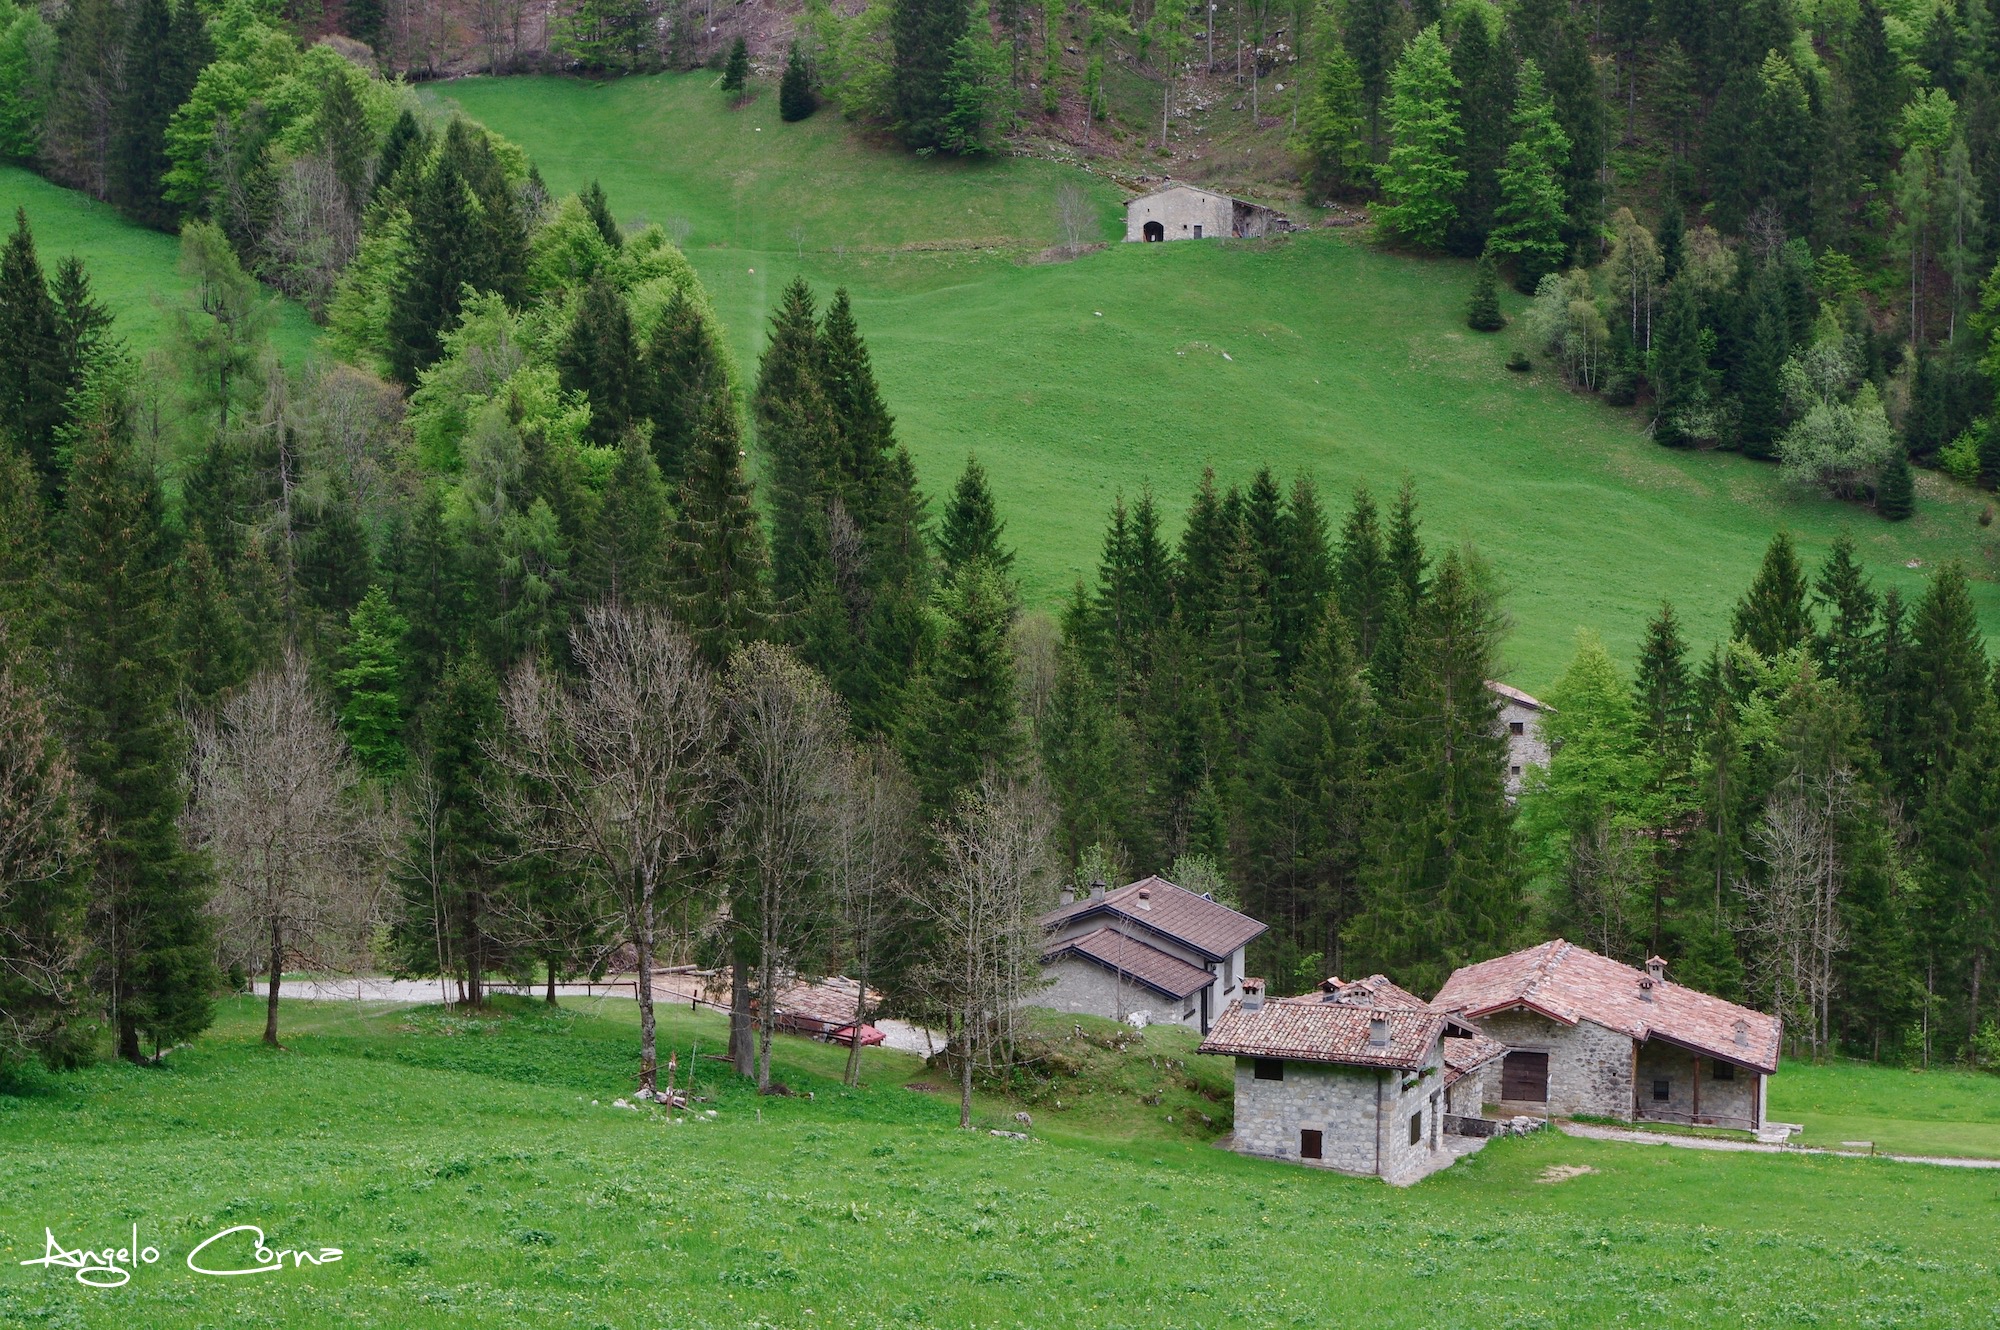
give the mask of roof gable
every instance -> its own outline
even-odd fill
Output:
[[[1642,1042],[1655,1036],[1712,1057],[1769,1073],[1777,1070],[1783,1025],[1776,1017],[1664,980],[1652,981],[1646,973],[1558,938],[1539,946],[1456,970],[1432,1003],[1439,1010],[1475,1017],[1512,1007],[1525,1006],[1567,1025],[1584,1019]]]
[[[1170,998],[1186,999],[1214,982],[1214,976],[1204,969],[1181,960],[1111,927],[1105,927],[1066,941],[1042,956],[1045,964],[1073,955],[1083,958]]]
[[[1232,1003],[1215,1022],[1199,1049],[1201,1053],[1270,1058],[1326,1064],[1416,1070],[1427,1063],[1445,1028],[1446,1017],[1433,1012],[1284,999],[1246,1010],[1240,1001]],[[1386,1043],[1371,1043],[1374,1021],[1385,1025]]]
[[[1096,917],[1132,922],[1171,939],[1210,959],[1223,959],[1266,931],[1265,925],[1233,909],[1153,875],[1096,898],[1087,897],[1043,915],[1039,921],[1044,931],[1052,931],[1067,924]]]

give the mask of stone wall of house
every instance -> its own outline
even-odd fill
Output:
[[[1632,1039],[1587,1020],[1567,1027],[1531,1011],[1512,1011],[1493,1014],[1476,1022],[1486,1034],[1513,1050],[1542,1051],[1549,1053],[1549,1113],[1556,1116],[1582,1113],[1631,1118],[1633,1108]],[[1481,1076],[1485,1102],[1498,1102],[1501,1094],[1504,1058],[1491,1061]]]
[[[1378,1174],[1391,1183],[1406,1184],[1449,1164],[1453,1157],[1444,1143],[1442,1069],[1434,1056],[1427,1074],[1287,1061],[1282,1081],[1256,1079],[1254,1058],[1236,1059],[1234,1147],[1243,1153],[1362,1174]],[[1310,1129],[1322,1132],[1322,1157],[1319,1161],[1301,1160],[1301,1132]],[[1413,1115],[1420,1117],[1417,1143],[1411,1144],[1409,1121]]]
[[[1199,1028],[1200,994],[1193,995],[1182,1003],[1129,980],[1121,982],[1109,970],[1071,954],[1043,967],[1043,978],[1049,982],[1026,999],[1035,1006],[1117,1020],[1142,1012],[1148,1024],[1182,1025]]]
[[[1499,717],[1502,735],[1506,736],[1509,766],[1505,789],[1511,795],[1518,795],[1528,766],[1547,767],[1550,761],[1550,749],[1541,728],[1542,712],[1502,696]],[[1521,725],[1521,734],[1513,733],[1513,725]]]
[[[1666,1043],[1650,1042],[1640,1046],[1638,1064],[1638,1116],[1679,1123],[1694,1122],[1749,1130],[1757,1125],[1759,1076],[1756,1072],[1736,1067],[1730,1080],[1717,1080],[1717,1063]],[[1665,1082],[1669,1097],[1664,1101],[1654,1098],[1657,1082]],[[1700,1075],[1698,1116],[1696,1112],[1695,1078],[1697,1063]]]
[[[1233,225],[1233,200],[1228,196],[1186,187],[1169,189],[1131,201],[1127,208],[1127,242],[1144,241],[1144,225],[1151,220],[1162,224],[1164,240],[1171,241],[1197,238],[1195,227],[1201,227],[1200,238],[1231,237]]]

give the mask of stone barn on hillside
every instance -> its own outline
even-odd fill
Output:
[[[1156,242],[1193,239],[1261,237],[1289,229],[1289,223],[1273,209],[1179,183],[1171,183],[1127,202],[1127,242]]]
[[[1665,962],[1654,957],[1643,972],[1557,938],[1534,948],[1460,968],[1429,1006],[1505,1046],[1505,1055],[1487,1064],[1468,1103],[1500,1104],[1505,1112],[1581,1114],[1763,1131],[1767,1080],[1778,1068],[1782,1028],[1777,1018],[1665,980]]]
[[[1530,765],[1548,768],[1552,751],[1542,731],[1541,717],[1550,710],[1543,702],[1520,690],[1496,681],[1487,681],[1487,688],[1499,699],[1499,719],[1507,745],[1508,770],[1505,789],[1510,800],[1517,798],[1522,787],[1525,768]]]

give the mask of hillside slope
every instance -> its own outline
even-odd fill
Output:
[[[1639,418],[1572,395],[1547,375],[1510,375],[1502,364],[1516,336],[1480,337],[1462,326],[1469,265],[1388,256],[1329,230],[1269,243],[1109,247],[1068,263],[1036,261],[1059,237],[1055,195],[1065,181],[1083,188],[1104,241],[1119,236],[1119,190],[1100,177],[1038,159],[932,163],[867,142],[830,112],[785,126],[768,89],[732,112],[701,74],[593,82],[545,77],[463,80],[426,89],[525,145],[557,191],[601,180],[620,218],[662,221],[681,233],[744,364],[753,366],[768,310],[791,275],[850,287],[890,404],[932,495],[942,493],[970,450],[992,471],[1031,603],[1053,608],[1078,576],[1092,577],[1109,506],[1151,483],[1175,522],[1205,465],[1225,483],[1245,482],[1259,464],[1314,473],[1337,507],[1357,482],[1388,492],[1407,474],[1418,485],[1432,542],[1477,541],[1506,580],[1515,623],[1508,666],[1530,688],[1548,682],[1568,657],[1577,625],[1595,626],[1628,659],[1648,613],[1670,596],[1698,644],[1717,635],[1774,530],[1789,526],[1814,562],[1839,530],[1853,531],[1877,579],[1913,595],[1930,565],[1947,556],[1969,561],[1988,634],[2000,632],[2000,541],[1974,523],[1978,504],[1923,477],[1918,519],[1901,525],[1785,487],[1774,468],[1731,455],[1670,453],[1644,438]]]

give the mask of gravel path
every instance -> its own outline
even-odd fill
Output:
[[[1556,1122],[1556,1127],[1565,1134],[1577,1138],[1717,1151],[1825,1155],[1854,1158],[1878,1158],[1901,1162],[1974,1169],[2000,1169],[2000,1159],[1907,1155],[1878,1152],[1871,1156],[1866,1152],[1739,1141],[1627,1130],[1570,1122]]]

